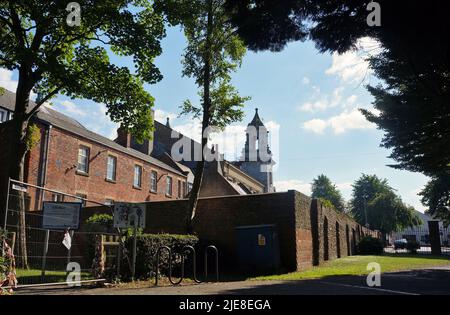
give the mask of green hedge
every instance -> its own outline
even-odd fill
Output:
[[[411,253],[416,254],[418,249],[420,248],[420,244],[415,240],[408,240],[406,247],[407,250]]]
[[[154,276],[154,268],[156,261],[156,254],[158,249],[162,246],[167,246],[171,249],[173,254],[179,254],[173,256],[172,260],[173,272],[174,276],[179,275],[181,264],[181,259],[180,254],[183,248],[188,245],[195,247],[199,241],[197,237],[192,235],[160,234],[143,234],[137,236],[136,279],[148,279]],[[166,250],[161,252],[159,265],[161,274],[168,275],[169,267],[169,256]],[[128,237],[125,245],[128,250],[128,256],[131,261],[132,251],[133,237]],[[124,262],[123,266],[127,266],[123,270],[122,275],[129,279],[130,275],[128,262]],[[186,270],[190,267],[186,266]]]
[[[109,214],[94,214],[87,219],[85,223],[84,229],[89,232],[102,232],[109,233],[114,232],[113,223],[113,216]]]
[[[383,244],[381,240],[370,236],[366,236],[361,239],[357,245],[357,250],[358,254],[363,255],[381,255],[383,252]]]

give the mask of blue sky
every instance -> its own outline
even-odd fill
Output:
[[[228,128],[225,136],[217,136],[213,140],[229,159],[237,159],[245,139],[244,131],[246,124],[252,119],[256,106],[272,135],[272,146],[276,152],[277,168],[273,176],[277,190],[295,189],[309,194],[312,179],[323,172],[340,188],[347,201],[351,195],[351,183],[363,173],[374,174],[387,179],[406,203],[413,205],[419,212],[424,210],[417,195],[428,179],[421,174],[393,169],[385,165],[395,163],[387,158],[389,151],[379,146],[383,133],[363,118],[356,108],[371,108],[371,97],[364,85],[378,83],[371,75],[363,56],[374,53],[375,43],[367,39],[361,42],[361,50],[342,55],[320,54],[311,42],[298,42],[289,44],[287,48],[280,53],[262,52],[256,53],[248,52],[243,61],[242,67],[233,76],[233,83],[242,95],[253,98],[246,103],[244,120]],[[171,28],[163,42],[163,54],[155,61],[164,76],[162,82],[145,88],[155,97],[156,118],[162,122],[168,116],[174,128],[195,138],[199,137],[199,122],[187,117],[178,118],[179,107],[185,99],[197,100],[197,89],[192,79],[181,77],[181,57],[185,44],[184,36],[178,28]],[[108,137],[114,138],[116,126],[106,118],[104,105],[84,100],[71,100],[62,95],[52,101],[55,108],[78,120],[87,127]],[[0,85],[15,90],[17,75],[0,68]],[[114,63],[133,67],[129,59],[113,57]]]

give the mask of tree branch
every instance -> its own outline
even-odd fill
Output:
[[[46,95],[46,96],[36,103],[36,104],[32,109],[26,116],[26,119],[28,119],[34,115],[37,111],[44,103],[50,99],[59,92],[59,90],[64,86],[62,85],[61,85],[57,87],[52,91]]]

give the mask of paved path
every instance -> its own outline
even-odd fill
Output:
[[[423,270],[388,273],[383,274],[381,278],[381,287],[370,288],[366,284],[366,277],[360,276],[346,276],[328,277],[323,279],[313,280],[285,281],[243,281],[185,285],[179,286],[173,286],[126,289],[122,288],[83,288],[79,289],[55,288],[50,289],[46,288],[23,290],[18,291],[17,294],[38,294],[99,295],[200,295],[227,294],[260,295],[305,295],[310,294],[343,295],[361,294],[366,295],[393,295],[444,294],[450,294],[450,266]]]

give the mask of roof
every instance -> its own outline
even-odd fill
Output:
[[[265,125],[263,123],[259,116],[258,112],[258,108],[255,108],[255,114],[252,120],[248,125],[249,126],[260,127]]]
[[[80,122],[46,106],[42,106],[36,114],[34,118],[41,121],[84,138],[100,144],[128,155],[141,160],[155,165],[172,172],[181,175],[185,175],[177,169],[173,168],[152,156],[143,153],[131,148],[127,148],[117,143],[110,139],[93,132],[84,127]],[[3,107],[13,111],[15,107],[15,94],[6,90],[4,94],[0,96],[0,107]],[[32,108],[36,103],[30,100],[30,104],[29,108]]]
[[[15,107],[15,95],[14,93],[10,91],[5,89],[3,94],[0,95],[0,107],[6,108],[7,109],[11,111],[14,111]]]

